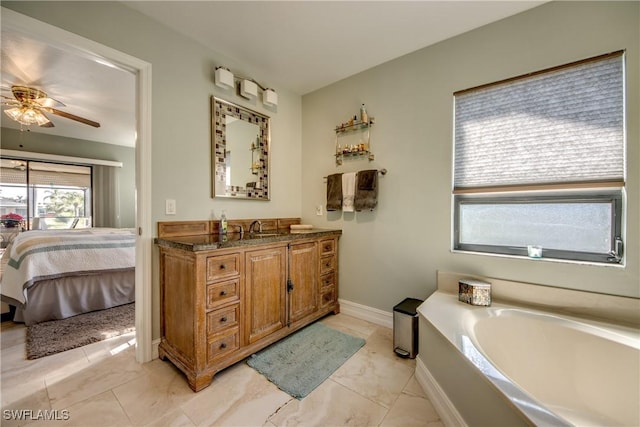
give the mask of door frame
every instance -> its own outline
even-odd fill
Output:
[[[26,33],[64,51],[89,58],[105,60],[114,65],[135,75],[136,79],[136,128],[137,136],[135,148],[136,202],[136,227],[135,294],[136,360],[140,363],[152,360],[152,296],[151,275],[153,241],[151,211],[152,180],[151,169],[151,90],[151,64],[145,61],[78,35],[3,7],[1,13],[3,27]]]

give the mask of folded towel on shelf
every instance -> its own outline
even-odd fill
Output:
[[[356,179],[356,175],[355,171],[350,173],[344,173],[342,176],[342,210],[345,212],[354,212],[355,185]]]
[[[334,211],[342,209],[342,176],[341,172],[336,174],[332,174],[327,177],[327,203],[326,207],[327,211]]]
[[[377,205],[378,188],[377,190],[378,171],[374,169],[375,170],[365,170],[357,173],[357,180],[354,201],[354,206],[356,211],[360,211],[368,209],[373,210]]]
[[[290,230],[308,230],[313,229],[313,225],[309,224],[291,224],[290,226]]]

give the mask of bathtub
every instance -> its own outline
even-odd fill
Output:
[[[464,406],[467,400],[486,399],[486,393],[467,391],[465,382],[477,373],[490,384],[489,389],[524,419],[523,425],[640,426],[640,333],[638,329],[576,318],[532,309],[495,303],[490,307],[475,307],[459,302],[456,294],[437,291],[419,307],[420,327],[433,328],[452,345],[445,346],[465,360],[474,374],[465,374],[461,368],[456,368],[444,382],[456,382],[457,389],[442,383],[442,391],[452,390],[452,407]],[[427,366],[431,357],[437,362],[433,347],[438,337],[424,338],[421,330],[420,355]],[[470,421],[464,414],[459,418],[469,424],[479,425],[489,421],[500,425],[498,411],[490,410],[483,421]],[[443,370],[452,363],[452,355],[440,357],[441,363],[429,369]],[[477,407],[466,412],[474,414],[482,410]]]

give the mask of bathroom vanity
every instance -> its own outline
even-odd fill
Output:
[[[234,232],[219,236],[216,221],[159,222],[156,242],[159,247],[160,261],[161,339],[158,356],[163,360],[168,359],[185,374],[192,389],[198,391],[208,386],[216,373],[326,315],[339,312],[338,295],[338,241],[341,230],[289,230],[289,225],[299,223],[299,219],[271,219],[262,221],[262,231],[258,233]],[[229,229],[248,230],[248,221],[229,220]]]

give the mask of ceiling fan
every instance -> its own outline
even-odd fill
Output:
[[[63,107],[66,105],[58,101],[48,97],[45,92],[31,87],[18,85],[13,85],[10,89],[13,95],[13,98],[1,95],[1,105],[11,107],[4,111],[10,118],[24,125],[29,125],[36,124],[42,127],[54,127],[54,125],[44,113],[49,113],[98,128],[100,124],[94,121],[65,112],[53,107]]]

